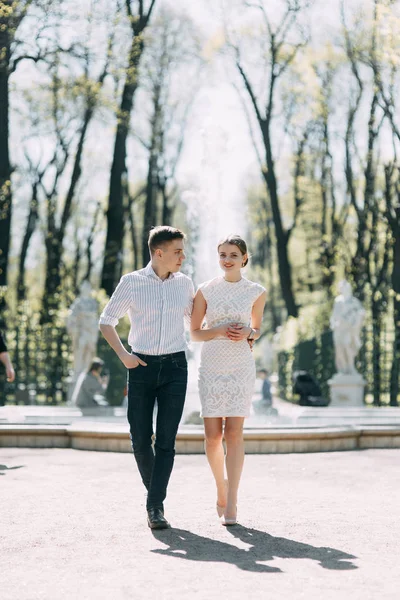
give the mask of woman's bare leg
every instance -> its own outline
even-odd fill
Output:
[[[237,500],[239,484],[243,467],[244,459],[244,448],[243,431],[244,417],[228,417],[226,421],[224,433],[227,448],[226,461],[226,466],[228,478],[228,495],[226,509],[224,514],[226,519],[236,519],[236,514]]]
[[[223,436],[222,427],[222,418],[204,418],[205,438],[205,452],[215,480],[217,488],[217,504],[221,507],[226,506],[227,500],[227,494],[225,482],[224,467],[225,455],[222,440]]]

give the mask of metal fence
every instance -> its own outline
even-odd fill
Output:
[[[397,370],[393,370],[394,360],[394,348],[395,334],[394,329],[387,325],[379,329],[379,335],[377,335],[371,322],[367,322],[362,335],[362,345],[356,361],[357,371],[362,374],[366,382],[365,399],[366,404],[389,405],[391,396],[397,399],[400,404],[400,378]],[[282,351],[278,353],[277,361],[279,389],[282,398],[290,401],[294,401],[292,388],[293,384],[293,373],[298,370],[304,370],[309,372],[317,379],[324,397],[329,397],[330,392],[328,380],[336,373],[333,338],[332,332],[328,330],[318,337],[300,342],[289,351]],[[397,373],[393,382],[393,372]]]
[[[7,343],[16,372],[16,381],[11,384],[6,382],[4,369],[0,368],[0,404],[9,403],[24,403],[57,405],[66,402],[72,367],[72,358],[71,341],[65,327],[60,325],[40,325],[29,306],[25,306],[16,318],[8,320]],[[380,328],[378,337],[371,320],[367,320],[366,325],[363,330],[362,346],[356,362],[357,369],[363,376],[366,381],[366,402],[385,405],[389,403],[390,397],[399,399],[400,369],[393,369],[395,333],[390,324]],[[300,342],[289,351],[283,351],[278,354],[277,361],[279,380],[279,392],[283,398],[293,401],[292,384],[293,371],[308,370],[317,380],[325,397],[329,397],[329,388],[328,381],[335,372],[333,339],[331,331],[325,331],[321,336]],[[111,405],[118,406],[122,403],[126,381],[126,370],[105,340],[100,336],[97,351],[110,373],[110,380],[107,392],[107,399]]]
[[[27,311],[20,315],[12,327],[7,327],[7,345],[16,373],[15,382],[11,383],[6,382],[4,369],[0,369],[0,404],[10,403],[59,405],[67,401],[68,387],[71,379],[72,365],[72,344],[65,327],[53,325],[39,325]],[[120,405],[123,399],[126,382],[126,370],[106,341],[100,337],[97,350],[98,354],[104,361],[106,367],[110,373],[110,379],[106,395],[110,405]]]

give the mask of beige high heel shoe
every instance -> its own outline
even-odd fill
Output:
[[[230,526],[237,525],[237,506],[236,508],[236,514],[235,518],[226,518],[225,516],[223,522],[222,520],[222,525],[226,526]]]
[[[216,504],[217,513],[219,518],[221,518],[224,514],[224,513],[226,506],[222,506],[218,504],[218,501]],[[224,481],[226,489],[227,491],[228,487],[228,481],[226,478]]]

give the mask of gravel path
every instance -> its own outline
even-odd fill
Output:
[[[56,449],[4,449],[0,451],[0,492],[1,507],[0,530],[1,600],[132,599],[176,600],[197,598],[206,600],[301,599],[397,600],[400,596],[400,450],[372,450],[356,452],[247,456],[242,480],[239,511],[241,525],[227,529],[219,524],[215,510],[214,488],[204,456],[177,456],[165,512],[174,528],[153,534],[146,526],[143,490],[132,455]]]

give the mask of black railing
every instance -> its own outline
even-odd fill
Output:
[[[16,381],[12,384],[5,381],[4,369],[0,367],[0,404],[9,403],[25,403],[59,405],[66,402],[72,366],[72,350],[71,341],[63,325],[40,325],[26,305],[17,318],[8,320],[7,342],[16,372]],[[400,377],[400,370],[395,358],[395,331],[390,325],[380,326],[378,336],[376,335],[377,327],[373,328],[371,321],[367,319],[362,336],[362,346],[356,361],[356,368],[366,381],[366,404],[385,405],[399,401]],[[302,370],[309,371],[317,380],[325,397],[329,397],[329,388],[328,381],[336,371],[334,361],[334,349],[331,331],[325,331],[321,336],[302,341],[288,351],[278,353],[277,362],[279,378],[279,392],[282,398],[293,401],[292,384],[293,371]],[[123,399],[126,382],[126,370],[105,340],[100,335],[97,353],[103,359],[110,374],[110,380],[107,392],[107,399],[112,406],[119,406]]]
[[[371,323],[367,322],[362,334],[362,346],[356,360],[356,369],[366,380],[365,399],[366,404],[383,405],[389,405],[391,399],[394,406],[394,398],[400,404],[400,372],[393,368],[395,358],[393,352],[395,337],[395,332],[390,326],[380,327],[378,337]],[[288,351],[282,351],[278,353],[277,362],[279,381],[279,392],[282,398],[290,401],[294,401],[292,389],[293,385],[292,378],[294,372],[298,370],[305,370],[311,373],[317,380],[325,397],[329,397],[329,388],[328,381],[336,371],[335,363],[333,337],[331,331],[325,331],[321,336],[300,342]],[[394,372],[397,377],[392,377]]]
[[[9,320],[7,331],[7,344],[16,374],[15,382],[11,383],[6,382],[4,369],[0,367],[0,404],[12,403],[59,405],[67,402],[68,388],[72,370],[72,349],[71,340],[64,326],[58,325],[41,325],[25,310],[14,323]],[[110,379],[106,395],[110,404],[115,406],[120,405],[123,399],[126,382],[126,370],[105,340],[100,336],[97,349],[98,355],[105,361],[105,365],[110,374]]]

